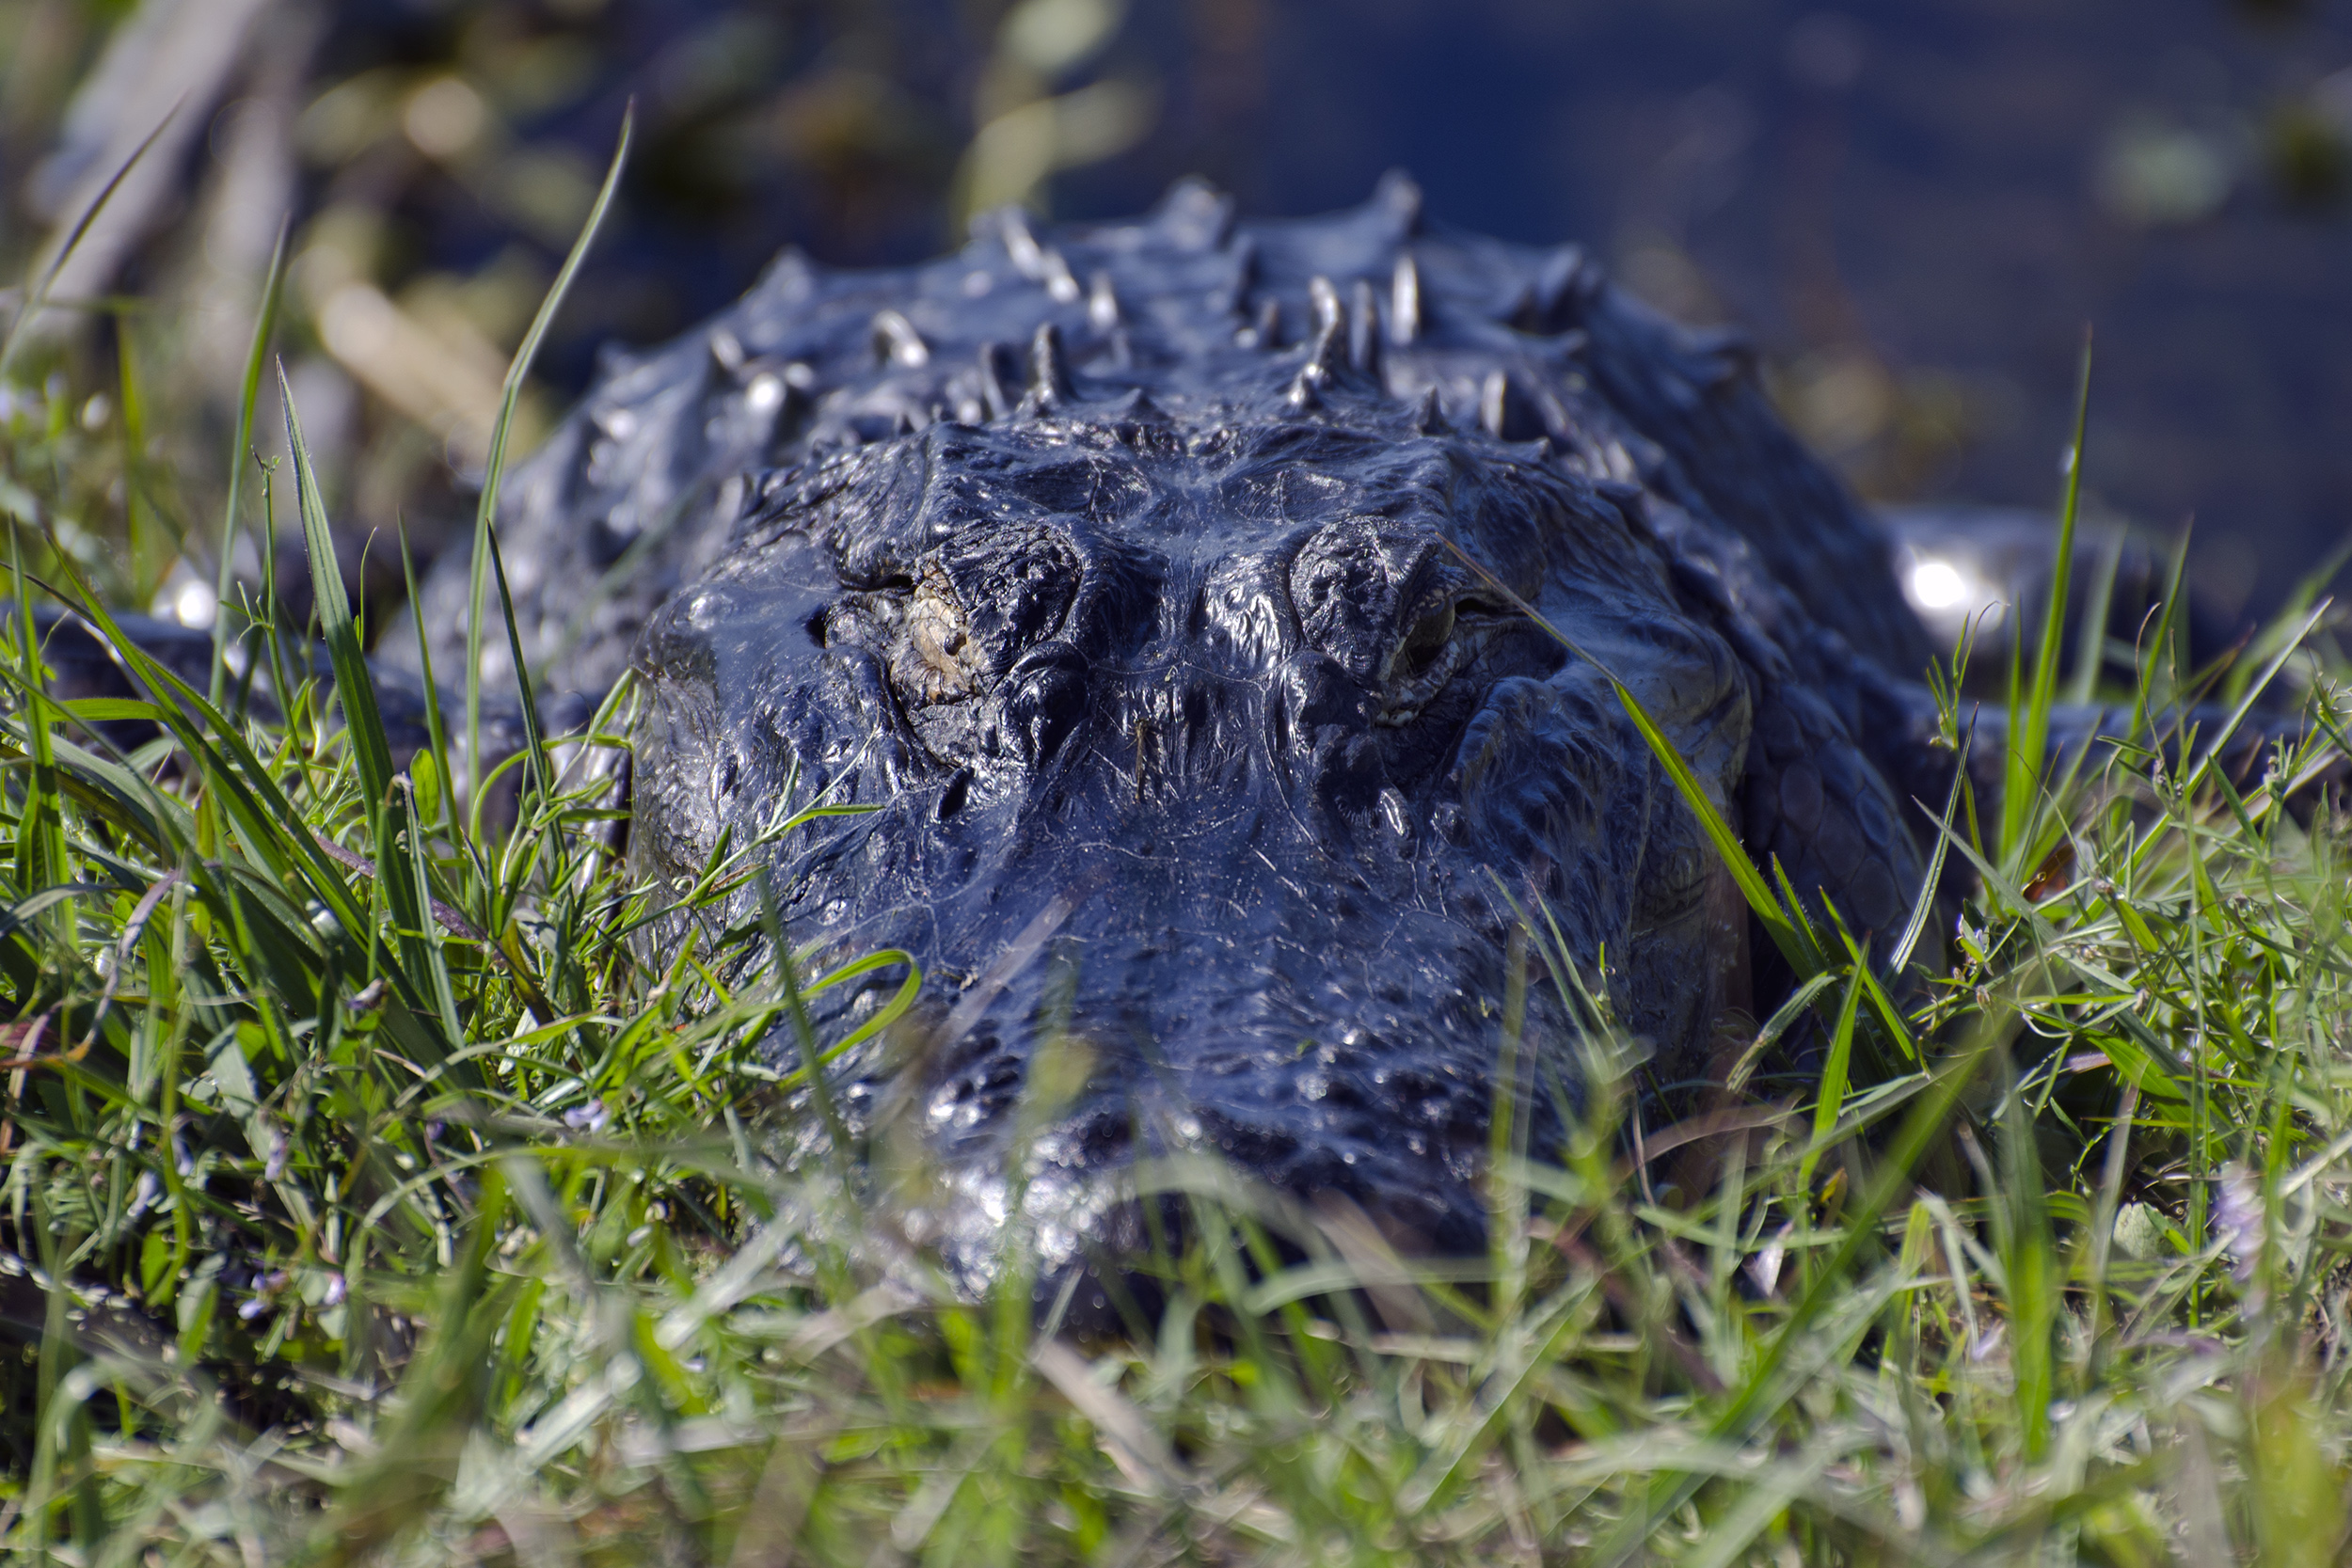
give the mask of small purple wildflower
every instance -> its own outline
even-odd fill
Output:
[[[2265,1217],[2260,1187],[2251,1171],[2233,1161],[2226,1165],[2217,1181],[2216,1227],[2233,1259],[2232,1275],[2241,1287],[2251,1283],[2259,1265],[2266,1232]]]

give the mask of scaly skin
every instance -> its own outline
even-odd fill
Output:
[[[1139,222],[1035,233],[1000,215],[957,257],[898,271],[829,274],[788,256],[738,306],[689,339],[613,368],[512,488],[502,527],[528,651],[559,686],[599,690],[633,658],[650,698],[635,752],[632,855],[648,875],[691,877],[723,832],[742,842],[798,787],[880,810],[815,823],[775,849],[771,880],[792,936],[837,954],[905,946],[930,977],[919,1022],[836,1065],[835,1093],[857,1129],[913,1129],[943,1179],[933,1208],[949,1256],[984,1272],[1013,1143],[1029,1147],[1024,1200],[1065,1250],[1140,1244],[1117,1176],[1139,1153],[1204,1146],[1299,1196],[1344,1195],[1415,1244],[1476,1246],[1512,900],[1540,898],[1622,1021],[1654,1045],[1660,1084],[1699,1078],[1718,1014],[1748,995],[1748,922],[1710,848],[1592,661],[1607,665],[1658,718],[1747,842],[1862,933],[1899,927],[1923,876],[1909,796],[1941,786],[1921,736],[1928,641],[1902,603],[1881,532],[1772,418],[1737,345],[1694,339],[1629,300],[1576,249],[1537,250],[1436,229],[1397,179],[1362,209],[1318,220],[1237,224],[1224,199],[1189,184]],[[1537,1148],[1581,1089],[1572,1006],[1538,968],[1527,993]],[[462,661],[464,562],[439,564],[423,595],[438,669]],[[1023,1099],[1039,1040],[1077,1041],[1087,1066],[1055,1103]],[[825,1029],[870,1012],[898,977],[826,999]],[[1575,657],[1512,609],[1466,557],[1537,609],[1582,652]]]

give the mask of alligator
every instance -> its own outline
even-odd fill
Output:
[[[1241,220],[1230,198],[1188,181],[1136,221],[1041,227],[1015,210],[986,216],[956,255],[893,270],[830,270],[787,251],[735,307],[666,347],[609,356],[585,400],[506,487],[500,525],[525,663],[548,687],[597,693],[629,672],[639,685],[628,854],[644,876],[674,884],[810,799],[873,808],[814,821],[763,849],[767,895],[797,945],[913,954],[926,979],[915,1013],[829,1067],[826,1103],[854,1137],[912,1128],[937,1175],[934,1234],[973,1270],[1015,1200],[1066,1250],[1143,1244],[1124,1174],[1146,1157],[1202,1149],[1307,1202],[1351,1202],[1401,1245],[1476,1249],[1504,1008],[1523,1009],[1529,1137],[1552,1148],[1584,1096],[1593,1008],[1645,1047],[1660,1092],[1720,1076],[1719,1039],[1786,988],[1724,865],[1617,693],[1636,697],[1757,860],[1883,955],[1919,898],[1935,816],[1957,766],[1922,678],[1935,649],[1901,594],[1884,531],[1774,417],[1743,339],[1678,326],[1611,281],[1584,249],[1502,243],[1433,221],[1409,180],[1390,176],[1362,207],[1310,220]],[[437,670],[462,669],[466,561],[437,562],[417,607]],[[866,990],[816,999],[823,1037],[872,1016],[899,982],[879,970]],[[1573,976],[1526,959],[1522,919],[1573,958]],[[758,922],[751,888],[710,928]],[[512,680],[502,639],[490,638],[485,678]]]

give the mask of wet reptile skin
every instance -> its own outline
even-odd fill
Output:
[[[631,854],[646,875],[691,877],[723,832],[744,841],[798,788],[881,809],[801,829],[771,859],[789,934],[832,957],[904,946],[928,974],[921,1022],[835,1064],[834,1090],[853,1125],[914,1128],[944,1176],[939,1218],[949,1249],[978,1259],[993,1225],[1034,1041],[1054,1034],[1084,1043],[1085,1082],[1037,1127],[1025,1200],[1071,1245],[1136,1243],[1116,1173],[1143,1152],[1199,1145],[1298,1195],[1344,1194],[1398,1237],[1443,1248],[1476,1245],[1510,904],[1538,896],[1668,1083],[1703,1074],[1711,1026],[1747,984],[1748,924],[1698,830],[1589,657],[1610,666],[1658,717],[1748,843],[1862,933],[1899,926],[1922,877],[1914,796],[1942,800],[1916,677],[1930,657],[1876,527],[1772,416],[1740,344],[1681,330],[1615,289],[1579,249],[1511,245],[1427,223],[1410,183],[1391,177],[1364,207],[1316,220],[1238,222],[1225,198],[1189,183],[1139,221],[1040,231],[999,214],[957,256],[905,270],[829,273],[789,254],[733,309],[665,349],[619,360],[510,489],[502,527],[528,650],[554,685],[596,691],[633,660],[648,698],[636,743]],[[1540,1147],[1579,1088],[1569,1007],[1538,968],[1528,998]],[[460,664],[464,562],[442,562],[423,597],[438,669]],[[1464,563],[1469,557],[1536,608],[1588,657],[1570,657]],[[819,1010],[834,1032],[896,989],[895,972]]]

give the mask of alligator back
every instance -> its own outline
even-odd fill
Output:
[[[1402,402],[1435,391],[1445,419],[1514,441],[1548,438],[1563,468],[1645,488],[1736,534],[1817,623],[1900,679],[1916,679],[1931,646],[1899,589],[1884,532],[1781,425],[1758,388],[1752,353],[1737,335],[1682,329],[1613,284],[1581,247],[1511,245],[1432,223],[1411,181],[1391,174],[1362,209],[1307,220],[1238,220],[1230,199],[1197,182],[1183,182],[1145,219],[1038,230],[1013,209],[985,216],[961,254],[914,267],[834,272],[787,250],[736,306],[672,342],[643,354],[609,353],[596,387],[505,487],[500,524],[527,657],[542,682],[594,694],[618,677],[650,612],[723,552],[750,473],[946,420],[972,422],[1008,415],[1021,398],[1020,371],[1004,353],[1056,325],[1075,372],[1203,390],[1233,373],[1236,359],[1295,351],[1314,331],[1313,282],[1327,278],[1351,313],[1351,357]],[[435,564],[421,607],[437,672],[463,668],[467,561],[462,547]],[[505,640],[485,639],[485,676],[507,678]],[[389,635],[380,644],[389,660],[413,662],[412,637]]]

